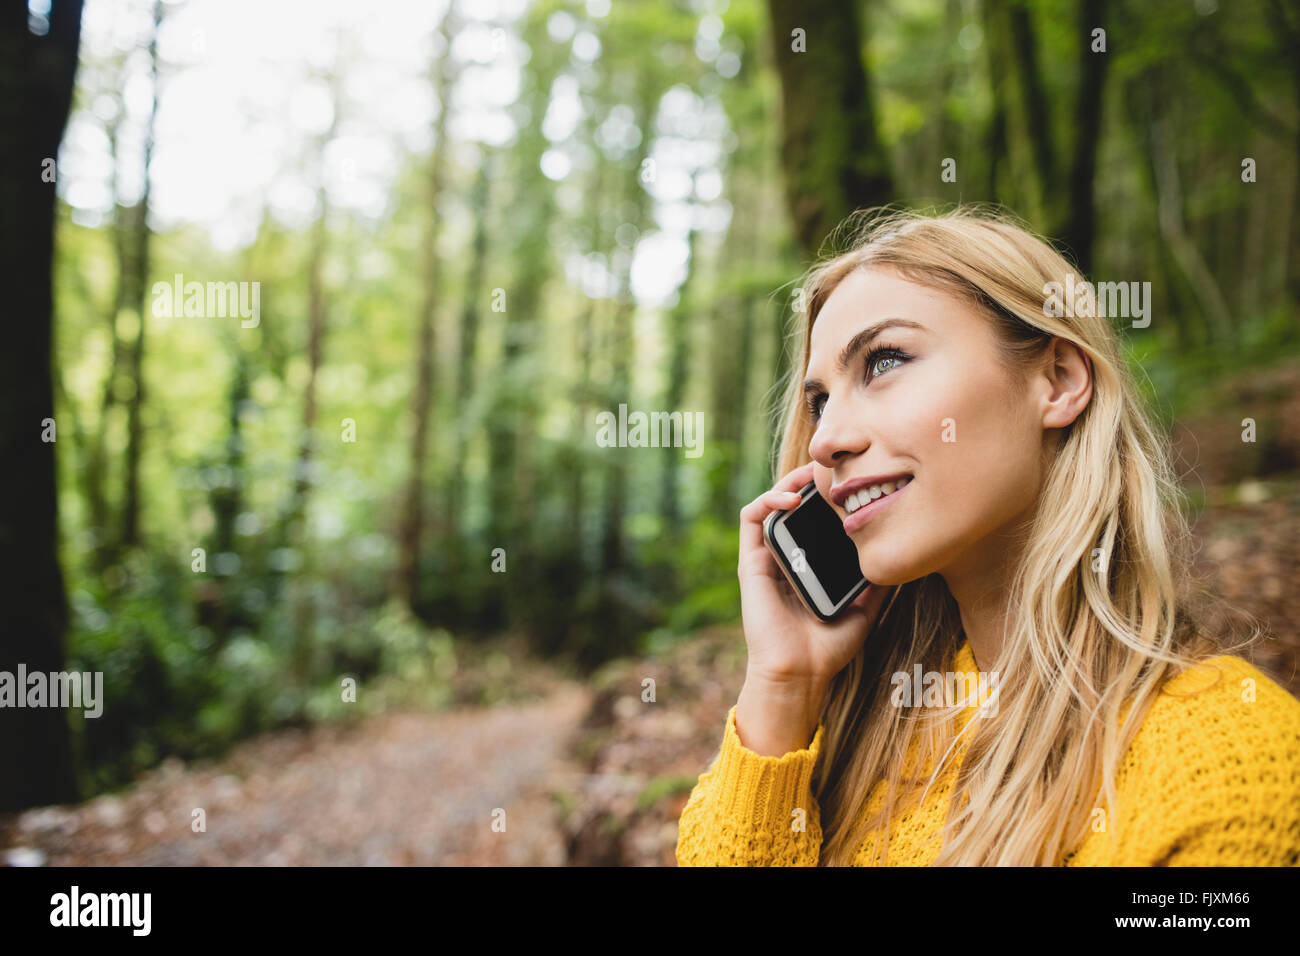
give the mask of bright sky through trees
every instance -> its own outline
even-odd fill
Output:
[[[252,242],[263,207],[285,224],[303,229],[315,216],[315,192],[307,170],[321,161],[331,204],[379,222],[390,207],[392,179],[401,164],[429,149],[436,109],[428,80],[442,4],[405,0],[368,5],[342,0],[192,0],[168,4],[159,44],[162,70],[150,220],[159,231],[187,221],[204,225],[218,249],[232,250]],[[656,200],[655,219],[661,231],[638,236],[631,283],[637,299],[648,306],[669,301],[686,273],[686,236],[692,215],[699,229],[718,233],[730,219],[719,164],[731,134],[717,101],[682,86],[669,90],[661,102],[652,156],[655,173],[645,184]],[[506,145],[516,137],[511,108],[519,92],[519,69],[528,53],[512,28],[527,5],[523,0],[484,1],[466,8],[472,19],[454,40],[452,53],[465,69],[454,96],[451,136],[463,150],[476,142]],[[150,30],[150,0],[88,0],[84,15],[83,59],[102,63],[133,49],[121,98],[128,115],[119,142],[124,174],[118,185],[124,203],[138,198],[141,134],[149,103],[148,74],[140,40]],[[111,205],[111,157],[105,128],[120,100],[106,92],[75,108],[63,146],[58,182],[78,224],[102,225]],[[571,47],[572,70],[556,80],[542,130],[555,145],[541,160],[543,174],[561,183],[560,203],[575,206],[583,194],[576,176],[584,159],[568,141],[581,117],[578,74],[600,59],[600,42],[566,13],[556,13],[547,26],[551,39]],[[616,153],[646,136],[616,110],[597,133],[600,147]],[[342,75],[343,115],[336,135],[319,158],[313,142],[332,120],[328,80],[331,71]],[[739,63],[722,62],[714,35],[721,20],[705,17],[695,47],[698,56],[716,59],[719,73],[734,73]],[[600,264],[569,263],[569,280],[591,295],[609,294]],[[602,17],[609,3],[591,0],[587,13]],[[695,204],[689,202],[695,172]]]

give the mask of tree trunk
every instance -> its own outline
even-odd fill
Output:
[[[736,495],[743,484],[745,426],[750,413],[748,395],[754,357],[754,330],[756,310],[766,290],[755,274],[765,259],[762,228],[764,182],[761,169],[741,169],[743,160],[738,160],[728,177],[733,212],[725,246],[747,267],[732,274],[736,277],[708,325],[709,370],[711,415],[706,424],[710,462],[705,472],[709,477],[708,512],[723,521],[735,520]],[[755,141],[745,155],[760,164],[765,156],[763,133],[755,133]]]
[[[683,419],[683,431],[686,426],[686,417],[694,413],[682,407],[689,369],[688,360],[690,350],[692,303],[688,295],[693,279],[699,272],[697,231],[692,227],[688,232],[687,276],[678,291],[679,301],[669,314],[668,344],[669,370],[664,410],[670,413],[681,412]],[[672,448],[665,453],[661,485],[661,511],[668,533],[675,536],[681,531],[682,519],[679,485],[679,480],[683,451]]]
[[[236,521],[244,506],[245,455],[242,428],[243,405],[249,398],[250,385],[247,356],[237,342],[231,342],[234,366],[227,399],[228,432],[222,472],[228,480],[210,490],[209,499],[214,525],[210,555],[236,551]],[[216,575],[203,577],[199,583],[196,613],[200,623],[210,628],[214,641],[213,654],[224,647],[237,616],[228,598],[231,593],[230,579]]]
[[[768,0],[775,63],[782,89],[781,146],[787,202],[801,254],[813,257],[834,227],[856,209],[890,202],[893,188],[887,153],[877,133],[868,72],[864,66],[857,4],[834,0]],[[794,48],[799,38],[807,39],[805,53]],[[797,37],[792,31],[805,31]]]
[[[311,560],[307,518],[311,488],[314,484],[316,429],[318,414],[317,388],[328,324],[326,296],[324,285],[324,264],[328,249],[329,196],[325,184],[323,161],[324,152],[340,125],[341,96],[337,70],[331,78],[332,118],[330,126],[318,141],[317,200],[319,214],[311,229],[307,269],[308,297],[307,380],[304,387],[302,422],[289,507],[284,519],[281,538],[285,545],[296,549],[303,559],[297,568],[296,587],[291,589],[293,640],[290,669],[299,684],[309,680],[311,643],[314,626],[314,603],[310,594]]]
[[[1292,157],[1295,169],[1291,208],[1286,237],[1285,268],[1287,290],[1292,303],[1300,303],[1300,120],[1294,126]],[[1281,0],[1270,0],[1267,9],[1270,23],[1289,62],[1295,110],[1300,114],[1300,59],[1295,55],[1296,44],[1300,42],[1300,21],[1293,25]]]
[[[991,99],[991,109],[986,137],[988,158],[987,199],[992,202],[1005,202],[999,191],[999,173],[1002,162],[1008,156],[1007,123],[1007,89],[1003,33],[998,0],[983,0],[981,7],[985,49],[987,58]]]
[[[0,16],[0,268],[10,316],[0,361],[0,458],[6,465],[0,469],[0,670],[16,676],[19,663],[30,673],[64,671],[67,606],[58,553],[55,443],[41,440],[54,409],[52,378],[53,306],[52,275],[56,185],[42,176],[57,155],[71,104],[77,62],[82,4],[79,0],[53,0],[43,37],[30,32],[27,4],[6,4]],[[5,708],[0,711],[0,813],[78,799],[66,707]]]
[[[1039,38],[1036,34],[1028,7],[1019,0],[1008,7],[1011,45],[1011,58],[1018,81],[1020,96],[1022,129],[1031,146],[1037,174],[1037,198],[1044,227],[1049,233],[1055,231],[1059,205],[1054,199],[1058,185],[1053,130],[1045,82],[1038,61]]]
[[[1095,205],[1094,184],[1098,147],[1102,126],[1101,121],[1106,69],[1111,52],[1092,52],[1091,30],[1102,25],[1105,12],[1105,0],[1081,0],[1076,33],[1079,44],[1079,86],[1075,114],[1074,129],[1076,138],[1070,177],[1068,216],[1062,237],[1083,275],[1091,277],[1093,245],[1095,236]]]
[[[592,385],[593,338],[596,326],[597,300],[588,297],[577,323],[576,332],[577,379],[573,403],[574,407],[572,444],[575,449],[584,449],[591,440],[589,413],[591,407]],[[587,459],[581,450],[574,457],[566,503],[568,522],[574,537],[573,559],[579,580],[590,564],[584,531],[587,491]],[[602,158],[596,162],[592,187],[586,194],[588,199],[586,231],[587,248],[593,252],[598,248],[601,238],[601,224],[607,164]]]
[[[107,491],[107,436],[117,400],[119,382],[122,372],[124,348],[118,329],[118,317],[125,307],[128,288],[127,215],[118,192],[119,133],[125,108],[119,99],[118,109],[107,130],[112,169],[110,178],[113,206],[113,221],[110,227],[117,264],[116,283],[107,317],[110,346],[110,359],[102,390],[102,398],[98,418],[98,425],[88,451],[86,491],[90,525],[95,536],[93,566],[101,573],[112,563],[116,544],[116,532],[110,529],[109,509]]]
[[[458,361],[455,367],[451,404],[454,427],[453,453],[445,493],[448,535],[444,544],[453,562],[447,570],[454,580],[463,574],[466,531],[464,513],[468,475],[467,458],[469,447],[468,397],[475,395],[477,350],[480,314],[486,300],[484,289],[489,240],[490,190],[495,173],[496,153],[485,145],[483,160],[473,191],[471,201],[475,224],[470,263],[466,279],[459,338]]]
[[[145,396],[145,386],[143,366],[148,310],[145,303],[148,285],[150,233],[147,219],[150,206],[150,167],[154,144],[154,133],[158,102],[158,64],[157,39],[163,18],[163,0],[155,0],[152,31],[150,36],[149,53],[152,95],[144,142],[143,166],[144,170],[142,196],[134,212],[132,236],[130,306],[138,315],[137,333],[129,357],[129,378],[133,386],[127,408],[127,438],[121,543],[122,550],[132,549],[139,544],[141,519],[140,486],[139,476],[143,447],[142,415]]]
[[[627,250],[615,267],[619,292],[611,329],[612,371],[607,392],[610,402],[610,411],[617,416],[618,403],[627,403],[631,412],[631,371],[635,348],[634,322],[636,306],[630,283],[633,250]],[[602,539],[601,545],[602,593],[608,593],[609,579],[624,567],[624,525],[627,509],[627,467],[629,448],[607,449],[608,465],[604,496]],[[651,130],[659,92],[648,79],[643,79],[635,108],[636,122],[643,134],[625,177],[624,207],[634,211],[629,219],[639,232],[644,228],[650,199],[639,178],[652,144]]]
[[[451,63],[451,39],[455,32],[453,22],[455,7],[451,4],[440,24],[441,49],[436,69],[435,94],[440,105],[434,135],[435,142],[429,162],[429,187],[426,226],[422,259],[424,287],[416,353],[416,386],[413,398],[413,426],[409,467],[399,541],[398,595],[409,609],[415,611],[419,587],[419,554],[424,522],[423,494],[425,469],[428,457],[428,436],[433,400],[436,327],[435,321],[440,290],[441,264],[437,248],[441,227],[438,205],[442,194],[448,150],[447,133],[453,77]]]
[[[506,620],[518,621],[527,608],[538,564],[533,558],[533,543],[540,523],[532,513],[535,416],[541,411],[536,394],[546,394],[536,353],[541,342],[540,313],[545,285],[552,271],[553,251],[550,241],[550,229],[555,210],[554,186],[540,171],[541,156],[551,147],[537,121],[522,128],[514,154],[518,161],[516,178],[519,200],[512,209],[511,222],[517,233],[509,256],[515,269],[506,293],[502,355],[488,430],[489,456],[489,549],[504,548],[507,562],[498,599],[488,604],[490,618],[482,622],[486,627],[498,626]],[[534,52],[523,70],[523,99],[533,117],[544,117],[554,79],[566,65],[546,38],[546,12],[535,7],[528,15],[522,37]]]

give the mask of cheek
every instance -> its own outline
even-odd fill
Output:
[[[937,361],[928,364],[924,371],[908,380],[906,389],[899,389],[886,416],[900,452],[917,454],[921,467],[940,465],[958,451],[968,431],[971,439],[987,433],[989,410],[977,384],[960,380],[961,370],[948,363]]]
[[[927,484],[935,488],[944,510],[1002,514],[1020,510],[1031,500],[1037,489],[1037,467],[1041,446],[1041,429],[1034,429],[1022,393],[1017,393],[1005,380],[991,374],[951,380],[936,388],[923,409],[927,420],[914,422],[914,427],[927,429],[918,433],[928,436],[922,452],[928,455]]]
[[[870,536],[859,544],[864,574],[883,583],[901,583],[938,570],[1036,501],[1041,429],[1036,433],[1023,407],[1024,396],[1015,394],[1004,381],[992,375],[973,375],[968,365],[935,364],[923,375],[910,380],[907,389],[899,389],[881,419],[889,422],[888,431],[879,436],[902,461],[913,461],[919,478],[905,524],[897,525],[902,537]]]

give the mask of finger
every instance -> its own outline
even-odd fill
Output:
[[[799,502],[796,498],[788,498],[774,504],[764,503],[768,495],[777,492],[796,492],[803,488],[812,478],[813,463],[809,462],[790,471],[777,482],[771,490],[757,497],[740,512],[740,546],[742,554],[763,544],[761,524],[770,512],[776,508],[790,508]]]
[[[773,490],[798,490],[813,480],[813,462],[809,462],[792,470],[784,476],[773,486]]]
[[[760,495],[740,511],[740,547],[742,556],[748,552],[764,546],[762,527],[764,521],[770,513],[776,510],[790,510],[800,503],[801,497],[797,491],[784,491],[770,490]]]

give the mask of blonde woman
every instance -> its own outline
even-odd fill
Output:
[[[720,752],[699,780],[680,818],[679,865],[1296,865],[1300,854],[1300,701],[1232,650],[1237,650],[1192,601],[1207,597],[1188,576],[1189,535],[1167,449],[1141,402],[1110,323],[1064,257],[1006,216],[960,209],[937,217],[895,212],[854,220],[851,250],[816,266],[801,288],[806,303],[798,363],[787,397],[776,484],[741,510],[739,574],[748,662],[744,685],[726,720]],[[775,509],[790,508],[810,479],[844,521],[869,586],[842,618],[824,624],[801,606],[763,542],[761,521]],[[954,697],[940,687],[980,687],[980,693]]]

